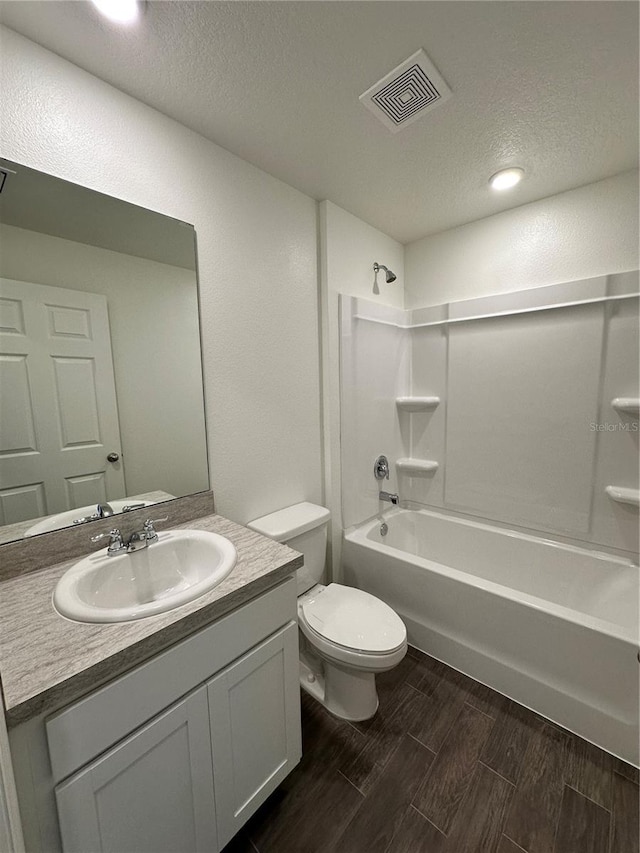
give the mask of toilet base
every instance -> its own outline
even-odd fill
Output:
[[[344,668],[326,660],[320,661],[302,654],[300,662],[300,681],[301,687],[323,705],[330,713],[339,718],[353,722],[367,720],[374,716],[378,708],[378,698],[376,690],[374,673]]]

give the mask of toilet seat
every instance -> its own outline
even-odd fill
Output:
[[[369,659],[386,657],[406,648],[406,627],[392,608],[374,596],[361,590],[333,583],[325,587],[317,587],[299,601],[299,621],[304,633],[312,643],[336,659],[345,660],[345,654],[353,657],[362,664]]]

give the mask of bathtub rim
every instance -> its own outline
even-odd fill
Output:
[[[445,519],[466,522],[471,526],[497,531],[509,536],[531,540],[553,546],[559,546],[587,553],[609,560],[615,559],[631,563],[640,568],[640,533],[638,550],[628,550],[547,531],[542,531],[463,512],[452,508],[424,504],[409,500],[401,500],[398,505],[392,506],[355,524],[343,529],[343,533],[351,533],[368,524],[384,520],[402,511],[413,511],[427,514]]]
[[[411,553],[392,546],[366,539],[367,533],[376,526],[400,514],[414,512],[506,534],[514,538],[532,541],[575,553],[584,553],[593,558],[622,565],[637,568],[632,560],[602,551],[595,551],[510,529],[501,528],[472,519],[466,519],[421,507],[399,506],[343,530],[343,539],[412,564],[465,584],[516,602],[531,609],[548,614],[631,645],[636,649],[640,649],[640,634],[633,635],[633,629],[627,631],[623,626],[582,612],[531,594],[513,590],[503,585]]]

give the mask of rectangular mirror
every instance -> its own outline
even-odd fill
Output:
[[[11,541],[209,489],[200,340],[195,233],[193,226],[0,158],[0,542]]]

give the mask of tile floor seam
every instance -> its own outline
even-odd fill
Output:
[[[463,706],[465,705],[481,714],[494,722],[496,718],[488,714],[468,701],[465,701]]]
[[[637,783],[633,780],[628,778],[628,777],[614,769],[612,770],[613,774],[619,776],[620,778],[633,785],[637,788],[639,788],[639,784]]]
[[[419,744],[433,755],[434,759],[437,757],[438,753],[429,747],[425,744],[417,737],[409,732],[406,732],[407,736],[411,738]]]
[[[610,823],[609,828],[608,849],[608,853],[613,853],[614,834],[615,822],[615,812],[612,810]],[[612,806],[613,804],[613,792],[612,794]]]
[[[414,690],[429,699],[431,699],[434,691],[432,689],[431,693],[427,693],[415,685],[408,683],[405,679],[405,683]],[[439,685],[442,681],[442,676],[440,676],[438,683],[434,689],[435,690]],[[406,677],[408,678],[410,674]]]
[[[337,769],[337,773],[345,779],[363,798],[363,801],[368,796],[339,769]]]
[[[499,778],[504,781],[516,790],[517,790],[516,784],[495,770],[490,766],[480,759],[478,759],[477,762]]]
[[[528,851],[520,845],[516,843],[513,839],[504,832],[502,832],[502,835],[506,838],[516,847],[524,853],[528,853]]]
[[[420,791],[431,775],[437,758],[437,754],[418,739],[409,733],[408,736],[418,743],[421,747],[425,749],[433,755],[433,758],[430,762],[421,780],[409,802],[409,805],[413,807],[417,811],[426,819],[435,826],[432,821],[427,818],[414,804],[414,802]]]
[[[597,806],[601,809],[607,812],[611,815],[612,813],[612,809],[606,807],[599,803],[591,797],[585,794],[574,785],[565,782],[565,787],[572,789],[576,793],[593,804]]]
[[[519,784],[521,781],[527,765],[525,760],[532,746],[535,737],[541,733],[543,729],[542,728],[537,730],[532,730],[525,748],[524,748],[515,783],[516,788],[519,789]]]
[[[562,853],[562,851],[557,850],[557,844],[561,821],[562,813],[562,808],[564,803],[565,789],[569,787],[565,782],[563,789],[562,795],[560,801],[560,808],[558,809],[558,813],[553,842],[553,848],[552,846],[553,853]]]
[[[424,748],[429,750],[434,756],[434,758],[438,756],[440,749],[434,750],[426,745],[420,738],[413,734],[407,731],[408,736],[414,740]]]
[[[408,687],[409,687],[413,690],[418,693],[425,698],[430,699],[433,697],[431,695],[426,693],[414,684],[408,684],[406,681]]]
[[[448,834],[442,830],[431,820],[423,813],[411,802],[409,807],[412,808],[425,820],[432,826],[443,836],[448,839]]]
[[[442,738],[439,748],[436,750],[431,749],[432,752],[435,752],[436,756],[438,756],[452,731],[454,726],[458,720],[462,713],[465,703],[463,703],[458,712],[453,718],[451,723],[449,727]],[[424,743],[423,746],[427,746]]]
[[[382,773],[385,768],[399,747],[402,738],[400,737],[396,746],[392,749],[390,754],[385,761],[374,761],[373,765],[374,767],[379,766]],[[346,774],[340,771],[343,776],[361,793],[366,797],[368,795],[364,792],[347,777]],[[354,759],[356,762],[365,751],[369,743],[365,743]],[[389,723],[391,723],[397,714],[400,712],[401,708],[398,708],[389,718]]]
[[[429,696],[422,691],[417,688],[416,686],[405,681],[403,684],[413,691],[420,694],[421,696],[425,696],[426,698],[430,698]]]

